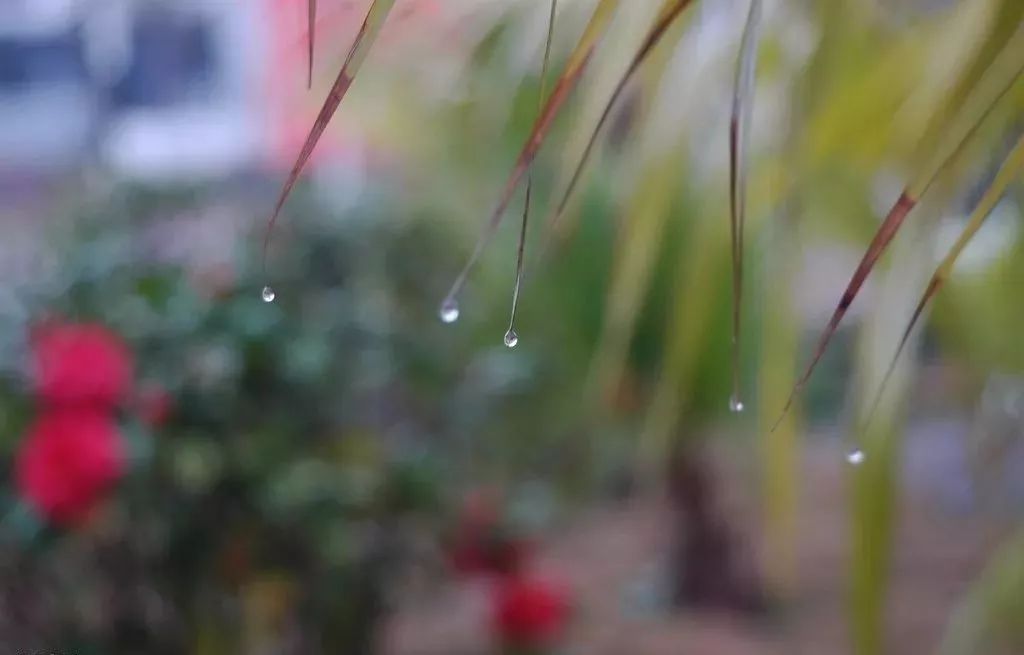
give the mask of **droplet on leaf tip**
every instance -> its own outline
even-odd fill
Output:
[[[270,303],[274,301],[276,297],[275,291],[270,286],[266,286],[262,288],[261,296],[262,300],[267,303]]]
[[[518,345],[519,338],[517,334],[514,330],[510,329],[504,334],[504,344],[509,348],[514,348]]]
[[[865,457],[864,452],[860,449],[855,449],[848,453],[846,457],[848,463],[852,465],[856,466],[860,464],[864,461]]]
[[[729,408],[731,412],[736,413],[741,413],[744,409],[744,404],[740,398],[734,395],[729,398]]]
[[[439,311],[439,317],[443,323],[450,324],[458,320],[460,314],[460,310],[457,302],[453,299],[447,299],[442,304]]]

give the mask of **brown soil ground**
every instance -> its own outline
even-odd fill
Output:
[[[758,619],[718,612],[670,611],[662,601],[637,608],[637,589],[656,587],[665,558],[672,516],[661,499],[639,498],[621,506],[597,508],[579,517],[544,541],[538,568],[570,584],[578,608],[564,652],[592,655],[684,655],[841,654],[849,652],[846,613],[850,515],[841,454],[833,444],[820,444],[806,450],[802,466],[802,501],[799,524],[798,579],[789,599],[770,618]],[[897,527],[886,619],[887,652],[902,654],[934,653],[952,609],[1006,531],[1006,521],[980,511],[952,510],[938,499],[934,489],[950,487],[949,473],[936,463],[933,474],[922,477],[909,470],[904,476],[904,494],[895,516]],[[388,627],[385,651],[390,655],[475,655],[493,652],[487,637],[487,588],[481,584],[454,583],[400,610]],[[735,527],[754,532],[757,504],[753,494],[736,491],[752,486],[746,473],[718,465]],[[909,438],[907,451],[918,471],[929,470],[927,459],[956,443],[931,436],[919,445]],[[737,459],[718,456],[719,463]]]

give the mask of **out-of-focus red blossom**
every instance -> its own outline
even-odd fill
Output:
[[[80,522],[121,476],[125,467],[125,456],[114,418],[107,411],[88,408],[48,410],[36,421],[21,444],[16,463],[16,483],[21,497],[28,501],[38,512],[56,523],[71,524]]]
[[[486,570],[486,553],[481,539],[459,535],[454,540],[450,549],[450,559],[451,565],[455,572],[467,576],[481,573]]]
[[[499,576],[514,575],[521,571],[528,560],[531,552],[531,545],[527,540],[510,537],[498,534],[470,534],[459,535],[454,539],[450,551],[450,562],[455,572],[465,576],[482,575],[494,575]]]
[[[43,401],[52,405],[90,405],[109,408],[116,406],[126,397],[132,380],[133,360],[130,352],[120,337],[102,325],[49,322],[34,329],[31,337],[36,393]]]
[[[464,500],[457,520],[449,553],[452,566],[456,572],[465,575],[479,574],[486,570],[488,556],[486,544],[488,535],[496,528],[499,518],[498,504],[493,493],[483,490],[468,493]]]
[[[170,417],[173,409],[173,398],[163,387],[156,383],[146,383],[137,391],[135,399],[135,408],[142,421],[151,428],[159,428],[165,424]]]
[[[462,575],[477,575],[488,574],[507,575],[517,573],[528,556],[530,548],[528,542],[506,532],[501,520],[500,503],[495,492],[488,490],[481,490],[469,494],[465,500],[454,533],[449,553],[453,569]]]
[[[522,571],[529,559],[532,552],[532,544],[526,539],[510,537],[506,535],[502,535],[490,542],[488,561],[488,572],[500,575],[517,575]]]
[[[557,644],[564,635],[570,611],[568,595],[563,588],[544,579],[517,576],[506,578],[497,590],[494,606],[493,627],[496,637],[503,645],[520,648],[548,648]]]

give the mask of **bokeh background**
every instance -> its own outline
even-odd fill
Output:
[[[516,349],[504,347],[522,199],[517,200],[466,289],[456,324],[438,321],[437,305],[469,253],[535,116],[549,4],[544,0],[400,0],[292,198],[261,262],[262,231],[281,185],[370,3],[365,0],[319,0],[314,84],[306,89],[307,6],[304,0],[0,0],[0,653],[485,654],[1024,653],[1024,341],[1024,241],[1017,181],[966,253],[898,368],[878,416],[864,429],[863,417],[926,280],[1020,131],[1024,92],[1019,80],[932,189],[876,271],[794,410],[773,433],[769,429],[868,241],[955,103],[1023,22],[1019,0],[768,0],[759,58],[752,140],[742,381],[746,411],[729,413],[731,292],[727,206],[729,102],[747,1],[703,0],[690,8],[626,90],[566,217],[541,257],[542,226],[618,78],[659,6],[654,0],[626,0],[534,166],[534,207]],[[551,69],[560,70],[595,2],[560,0]]]

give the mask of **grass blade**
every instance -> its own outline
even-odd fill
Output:
[[[317,0],[308,0],[308,75],[307,88],[312,88],[314,61],[315,39],[315,29],[317,9]]]
[[[663,82],[673,57],[672,47],[656,48],[636,76],[629,94],[628,122],[643,131],[634,137],[637,146],[621,154],[638,163],[636,181],[622,209],[616,212],[621,218],[615,229],[615,247],[608,279],[599,335],[584,381],[584,402],[595,410],[591,416],[601,421],[612,407],[607,401],[624,388],[631,374],[631,346],[640,334],[651,289],[665,279],[659,275],[669,249],[666,240],[675,201],[679,199],[680,179],[686,179],[687,141],[668,134],[657,119]],[[600,91],[590,105],[591,120],[581,115],[582,129],[571,138],[567,148],[572,150],[569,173],[575,165],[611,92],[621,76],[621,70],[616,70],[603,82],[594,82]],[[651,12],[645,10],[642,17],[618,52],[617,58],[628,63],[655,18]],[[548,246],[558,244],[567,232],[562,229],[556,234],[545,234],[553,240],[543,243]],[[677,39],[685,22],[679,20],[667,40]],[[685,118],[674,111],[673,119],[685,124]],[[565,228],[569,222],[570,209],[560,227]],[[631,16],[623,20],[636,20]]]
[[[1011,534],[990,559],[981,574],[971,585],[965,597],[953,614],[947,626],[938,650],[938,655],[965,655],[978,653],[1011,652],[1012,647],[1024,645],[1024,630],[1020,621],[1024,600],[1024,529],[1020,529]],[[1006,646],[1004,651],[998,646]]]
[[[292,168],[282,188],[266,228],[264,238],[262,255],[264,271],[266,268],[267,252],[271,235],[284,205],[309,159],[317,143],[337,110],[374,43],[390,11],[395,4],[395,0],[374,0],[368,11],[351,47],[342,68],[321,108]]]
[[[612,111],[634,75],[666,33],[674,22],[691,3],[691,0],[665,0],[655,20],[626,70],[617,83],[599,119],[575,168],[568,184],[555,210],[547,222],[546,231],[548,235],[545,244],[554,233],[582,176],[583,171],[596,144],[600,133],[610,117]]]
[[[743,32],[733,92],[729,134],[730,172],[730,221],[733,288],[732,335],[732,394],[729,406],[737,412],[743,407],[740,391],[740,334],[743,282],[743,240],[745,223],[746,181],[749,165],[749,135],[753,104],[756,63],[762,23],[762,0],[751,0],[748,16]]]
[[[828,323],[819,338],[809,364],[794,385],[779,418],[772,429],[778,425],[806,384],[828,346],[840,323],[876,263],[899,230],[907,216],[938,176],[952,161],[996,105],[1007,93],[1024,71],[1024,25],[1022,25],[988,68],[935,146],[928,150],[919,173],[903,192],[879,228],[858,265]]]
[[[777,215],[771,216],[771,225],[766,227],[764,241],[759,241],[758,252],[753,255],[759,272],[755,315],[759,315],[760,331],[757,373],[758,395],[755,409],[759,425],[771,425],[776,407],[784,401],[788,382],[795,376],[798,348],[798,322],[792,288],[799,259],[794,256],[799,247],[798,226],[802,210],[798,199],[793,197],[783,202]],[[764,543],[761,565],[770,593],[783,601],[792,600],[797,589],[799,541],[798,533],[800,500],[802,493],[800,462],[802,455],[801,429],[793,412],[774,433],[762,432],[760,440],[761,479],[759,493],[762,498],[762,531]]]
[[[947,253],[931,277],[911,316],[864,421],[869,424],[882,398],[899,359],[925,307],[944,285],[951,275],[956,262],[969,242],[973,238],[1004,194],[1012,181],[1018,177],[1024,168],[1024,137],[1021,137],[1004,162],[972,213],[962,233]]]
[[[534,123],[529,136],[520,153],[502,191],[497,204],[490,216],[467,262],[454,281],[441,306],[442,320],[446,316],[457,315],[457,298],[469,274],[495,233],[516,189],[532,163],[554,120],[567,99],[578,83],[600,38],[608,27],[620,0],[600,0],[551,93]]]
[[[516,270],[509,324],[505,337],[506,346],[513,347],[518,341],[518,337],[514,327],[516,312],[521,291],[526,238],[531,205],[533,186],[533,174],[529,173],[527,180],[524,205],[517,251]],[[549,12],[548,25],[542,64],[541,73],[537,115],[539,117],[544,108],[544,101],[546,94],[546,88],[557,6],[557,0],[551,0]]]
[[[688,402],[698,378],[698,369],[702,352],[707,348],[715,323],[716,294],[727,250],[724,207],[721,212],[707,208],[708,218],[698,218],[692,236],[688,238],[677,272],[676,289],[673,294],[671,313],[661,371],[653,395],[640,439],[639,456],[645,467],[664,460],[681,417],[688,408],[683,402]]]
[[[685,149],[677,146],[648,161],[638,177],[639,181],[624,208],[623,215],[630,217],[618,228],[615,256],[612,265],[599,337],[584,386],[587,400],[600,411],[604,401],[613,395],[622,383],[629,364],[630,347],[634,340],[640,319],[664,251],[672,205],[679,195],[679,171],[685,168]]]

